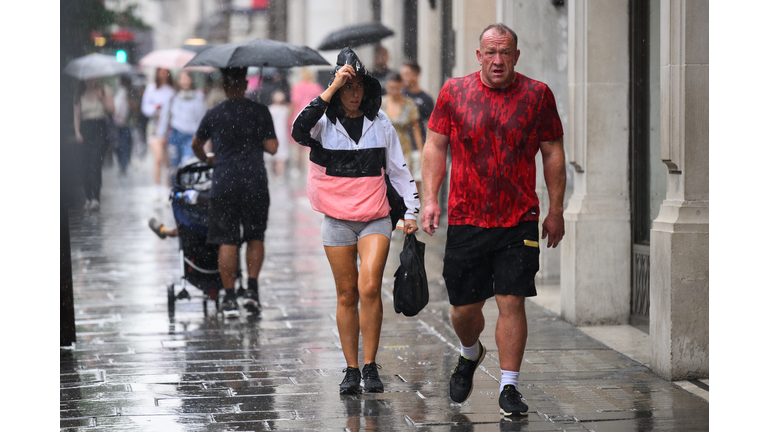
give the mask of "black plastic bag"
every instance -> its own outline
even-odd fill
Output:
[[[429,300],[428,285],[424,262],[425,244],[417,240],[414,234],[409,234],[405,237],[403,250],[400,254],[400,266],[395,273],[394,292],[394,308],[396,313],[402,313],[406,316],[411,317],[417,315],[427,304]]]

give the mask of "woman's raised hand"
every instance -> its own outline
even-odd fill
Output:
[[[354,69],[351,65],[345,64],[337,73],[332,84],[336,89],[343,87],[349,79],[356,75]]]

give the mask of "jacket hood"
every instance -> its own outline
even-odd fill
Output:
[[[364,94],[360,106],[360,108],[368,119],[372,121],[376,117],[381,106],[381,85],[379,81],[370,74],[353,50],[348,47],[344,47],[340,52],[337,57],[336,67],[329,83],[329,87],[338,72],[344,65],[348,64],[353,67],[356,75],[363,77]],[[337,92],[332,98],[326,113],[329,119],[335,124],[337,118],[340,112],[344,112]]]

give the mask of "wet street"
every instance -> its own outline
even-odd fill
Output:
[[[393,238],[383,288],[384,320],[378,357],[385,393],[341,396],[337,393],[345,366],[335,322],[336,291],[320,239],[321,216],[310,208],[303,177],[272,179],[270,217],[265,242],[266,256],[260,279],[262,316],[225,320],[197,287],[187,286],[192,300],[177,300],[173,318],[169,316],[166,284],[180,282],[179,244],[176,239],[161,240],[147,228],[147,220],[153,216],[170,226],[176,226],[168,203],[153,201],[149,157],[131,168],[127,177],[119,178],[115,167],[104,168],[101,211],[83,212],[79,203],[69,212],[77,336],[75,347],[60,350],[60,429],[67,431],[183,431],[358,430],[493,431],[700,431],[709,429],[709,403],[652,373],[647,367],[607,347],[533,302],[528,302],[529,337],[521,372],[521,392],[530,407],[528,416],[502,420],[498,408],[499,364],[494,336],[495,304],[491,299],[485,307],[487,325],[480,339],[490,351],[475,375],[475,389],[468,401],[457,405],[448,398],[448,381],[458,356],[459,344],[449,321],[449,307],[441,276],[445,228],[432,238],[420,231],[416,236],[426,243],[427,274],[430,280],[430,304],[418,316],[410,318],[394,313],[392,298],[393,276],[398,265],[403,236],[399,230]]]

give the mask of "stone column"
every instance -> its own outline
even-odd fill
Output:
[[[287,23],[287,42],[300,45],[307,45],[306,28],[306,15],[307,9],[305,4],[305,0],[288,0],[287,5],[287,14],[288,18]]]
[[[388,65],[391,70],[399,71],[399,66],[403,61],[403,54],[402,35],[404,34],[403,27],[403,7],[402,0],[396,1],[382,1],[381,14],[381,23],[385,26],[394,30],[396,36],[384,38],[380,43],[388,50],[390,59]],[[371,63],[369,68],[373,68],[373,63]]]
[[[630,258],[631,248],[628,156],[629,146],[629,110],[628,106],[629,66],[628,33],[629,29],[628,0],[573,0],[568,5],[568,38],[569,124],[565,140],[568,160],[574,169],[573,192],[565,212],[565,236],[561,245],[561,313],[564,319],[575,325],[618,324],[628,323],[630,308]]]
[[[453,73],[454,77],[464,76],[479,70],[480,66],[475,52],[479,47],[480,34],[487,26],[496,22],[496,0],[453,0],[453,12],[454,28],[456,32],[456,41],[455,54],[456,62]]]
[[[709,115],[708,14],[708,0],[689,2],[682,0],[661,0],[661,156],[668,169],[666,198],[651,231],[650,327],[651,351],[650,367],[668,381],[708,377],[709,331],[708,303],[709,179],[708,152]]]
[[[418,62],[421,68],[420,83],[422,90],[427,92],[435,101],[442,87],[441,61],[440,38],[441,30],[440,15],[442,4],[439,0],[434,8],[431,7],[430,2],[418,2],[418,57]]]

